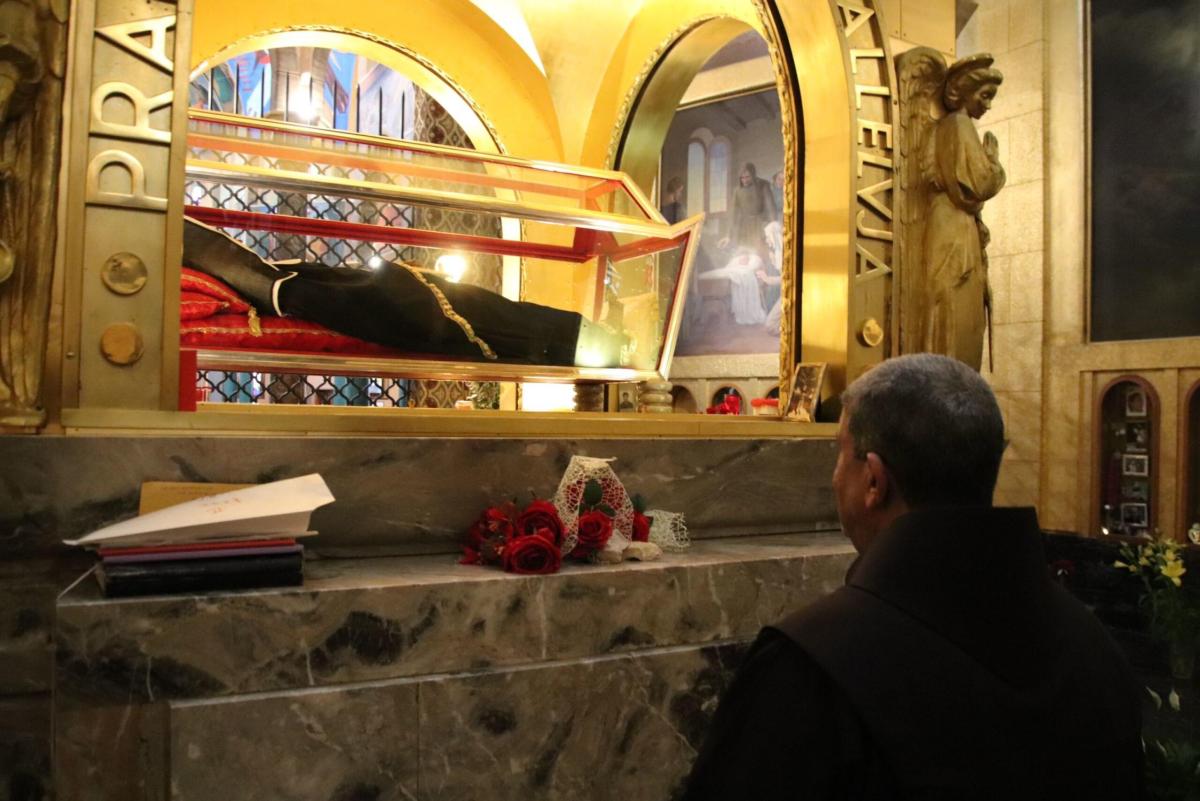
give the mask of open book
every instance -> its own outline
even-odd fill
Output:
[[[296,538],[315,534],[308,530],[311,512],[335,499],[319,474],[308,475],[235,490],[186,502],[105,527],[74,540],[65,540],[65,544],[96,548],[239,540],[268,537]]]

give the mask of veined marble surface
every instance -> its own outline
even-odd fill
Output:
[[[678,792],[703,739],[707,724],[743,650],[743,645],[727,644],[718,646],[653,649],[638,653],[498,671],[469,672],[428,678],[170,704],[170,797],[178,801],[237,801],[267,798],[294,801],[313,799],[441,800],[506,799],[668,799]]]
[[[836,512],[829,481],[837,450],[831,439],[761,440],[692,440],[682,439],[566,440],[437,438],[0,436],[0,559],[62,552],[60,541],[136,514],[140,484],[146,480],[257,483],[315,472],[322,473],[338,502],[313,514],[319,549],[372,548],[382,553],[454,552],[465,529],[486,506],[510,498],[551,497],[572,454],[617,458],[613,467],[631,494],[642,494],[652,508],[683,512],[695,537],[777,533],[836,528]]]
[[[278,798],[660,798],[669,796],[685,773],[737,653],[760,627],[838,587],[854,554],[840,535],[803,534],[709,540],[659,562],[570,567],[551,577],[525,577],[455,564],[452,556],[312,562],[302,588],[105,600],[90,575],[65,594],[57,605],[56,716],[56,783],[63,799],[256,798],[269,786]],[[292,774],[299,764],[310,769],[311,785]],[[597,788],[626,788],[616,796]]]
[[[304,587],[242,592],[107,600],[89,575],[59,599],[57,610],[57,689],[67,695],[122,701],[216,696],[578,658],[648,647],[706,643],[753,636],[762,626],[840,586],[851,557],[851,547],[838,535],[803,534],[707,541],[656,562],[569,566],[552,576],[516,576],[494,568],[458,565],[450,555],[308,562]]]

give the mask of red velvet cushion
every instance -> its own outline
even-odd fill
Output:
[[[186,347],[226,349],[280,350],[310,352],[330,352],[372,355],[392,353],[387,348],[335,332],[314,323],[294,318],[266,316],[260,318],[258,327],[261,333],[257,333],[252,329],[249,316],[240,314],[220,314],[200,320],[186,320],[181,322],[181,344]]]
[[[206,318],[225,310],[230,306],[228,302],[216,299],[206,294],[188,291],[181,291],[180,320],[192,320]]]
[[[249,311],[250,306],[239,294],[221,281],[206,274],[183,266],[181,273],[181,292],[186,293],[197,293],[224,303],[229,312],[238,313],[245,313]]]

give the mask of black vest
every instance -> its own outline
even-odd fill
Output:
[[[846,694],[886,761],[896,783],[897,797],[908,799],[1089,799],[1140,799],[1140,722],[1137,689],[1124,657],[1098,621],[1082,605],[1049,579],[1036,517],[1033,509],[931,509],[905,515],[880,537],[852,569],[846,586],[776,626],[815,660]]]

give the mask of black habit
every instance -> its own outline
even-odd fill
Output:
[[[687,801],[706,799],[963,799],[1128,801],[1141,798],[1140,717],[1137,686],[1122,653],[1093,614],[1049,578],[1035,512],[1031,509],[956,508],[918,511],[899,518],[852,567],[845,587],[761,633],[719,707],[684,794]]]

